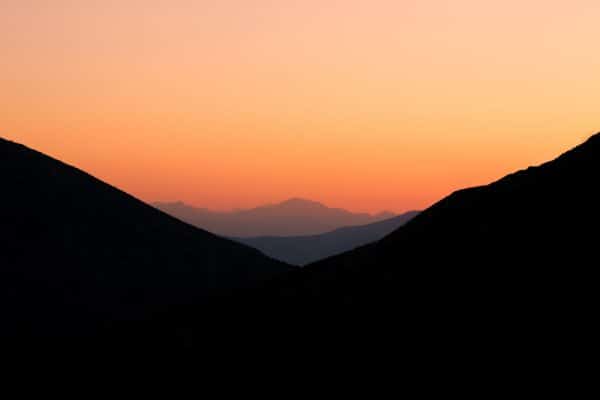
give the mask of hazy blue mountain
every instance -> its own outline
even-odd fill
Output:
[[[302,266],[358,247],[379,240],[415,217],[419,212],[411,211],[392,218],[366,225],[339,228],[333,231],[318,235],[283,237],[270,237],[242,238],[236,240],[260,250],[267,255],[276,259],[295,265]]]
[[[229,212],[216,212],[201,208],[196,208],[181,202],[167,203],[153,203],[155,207],[181,220],[219,235],[230,237],[286,236],[314,235],[328,232],[342,227],[359,225],[363,225],[391,218],[394,214],[386,212],[373,215],[365,213],[355,213],[342,209],[329,207],[314,201],[297,198],[293,198],[278,204],[267,205],[247,210],[237,210]]]

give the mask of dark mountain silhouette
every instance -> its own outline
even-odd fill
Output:
[[[236,239],[240,242],[259,249],[266,255],[293,265],[303,266],[334,255],[339,254],[378,240],[395,230],[416,216],[418,212],[412,211],[392,218],[366,225],[339,228],[333,231],[318,235],[283,237],[261,237]]]
[[[73,335],[96,332],[120,321],[143,320],[177,305],[201,304],[207,296],[217,295],[270,278],[292,267],[265,257],[256,250],[187,225],[74,168],[20,145],[0,139],[0,178],[2,189],[0,200],[0,294],[2,334],[35,335]]]
[[[263,206],[247,210],[237,210],[229,212],[216,212],[201,208],[192,207],[181,202],[169,203],[154,203],[153,205],[163,211],[181,220],[219,235],[230,237],[285,236],[311,235],[325,233],[341,227],[367,224],[390,218],[395,214],[385,212],[374,215],[363,213],[353,213],[342,209],[330,208],[320,203],[304,199],[294,198],[278,204]]]
[[[551,162],[515,173],[489,185],[457,191],[425,211],[380,241],[318,262],[276,278],[261,289],[230,299],[223,309],[233,309],[253,322],[244,324],[246,335],[263,335],[264,326],[275,326],[280,337],[294,337],[314,354],[332,353],[355,360],[365,357],[375,366],[383,358],[411,368],[435,368],[444,374],[459,373],[465,364],[470,365],[469,373],[482,373],[476,367],[483,365],[498,370],[525,368],[529,362],[544,366],[556,365],[556,361],[575,354],[587,354],[594,339],[597,289],[598,231],[600,224],[600,138],[599,134]],[[187,331],[192,338],[199,331],[197,323],[189,321]]]
[[[525,359],[549,364],[567,352],[585,354],[595,323],[599,212],[600,133],[555,160],[510,175],[494,183],[453,193],[380,241],[281,275],[275,271],[289,268],[271,261],[256,252],[184,225],[78,171],[16,145],[2,142],[0,157],[3,188],[0,233],[2,322],[21,322],[22,331],[33,323],[44,328],[69,326],[76,315],[78,323],[141,318],[158,309],[150,329],[144,328],[144,335],[155,340],[157,330],[170,329],[166,337],[206,349],[205,333],[216,325],[206,312],[227,317],[228,323],[219,326],[220,332],[235,332],[236,338],[227,343],[256,348],[263,356],[268,344],[278,343],[280,349],[309,347],[319,354],[336,351],[356,360],[364,353],[382,356],[414,368],[433,364],[447,374],[465,362],[473,366],[493,364],[501,368],[520,367]],[[244,270],[238,286],[243,286],[253,279],[259,287],[215,298],[208,304],[196,299],[194,294],[232,286],[230,278]],[[226,274],[219,268],[199,268],[195,265],[217,265],[226,259]],[[154,348],[165,343],[152,340]]]
[[[263,294],[266,299],[277,298],[276,305],[294,314],[291,310],[309,310],[310,322],[321,314],[323,323],[335,316],[350,312],[349,320],[363,324],[367,318],[372,329],[404,335],[410,333],[417,344],[429,339],[429,345],[455,340],[501,340],[514,337],[516,331],[525,340],[541,340],[547,335],[567,328],[580,329],[590,322],[589,315],[594,300],[598,257],[598,228],[600,224],[600,133],[551,162],[511,174],[490,185],[457,191],[420,214],[405,225],[378,242],[308,266],[274,282]]]

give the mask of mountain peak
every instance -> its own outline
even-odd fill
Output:
[[[325,208],[326,206],[321,203],[312,200],[296,197],[283,201],[276,206],[302,207],[314,207]]]
[[[206,229],[219,235],[233,237],[290,236],[297,236],[321,234],[346,226],[364,225],[390,218],[393,214],[383,213],[375,215],[364,213],[356,213],[344,209],[330,207],[318,202],[298,197],[294,197],[281,202],[264,205],[254,208],[229,211],[213,211],[187,206],[182,206],[177,203],[153,203],[157,208],[193,225]]]

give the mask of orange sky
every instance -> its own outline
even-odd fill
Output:
[[[147,201],[178,200],[217,209],[252,206],[299,196],[358,211],[401,210],[425,207],[456,188],[486,183],[518,168],[545,161],[600,130],[600,2],[596,0],[338,0],[156,0],[49,1],[3,0],[0,5],[0,136],[19,141],[75,165]]]

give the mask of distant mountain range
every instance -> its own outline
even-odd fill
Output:
[[[260,250],[266,255],[293,265],[304,265],[351,250],[357,247],[379,240],[414,218],[419,212],[411,211],[389,219],[365,225],[339,228],[333,231],[318,235],[282,237],[270,237],[242,238],[236,240]]]
[[[388,212],[384,212],[373,215],[365,213],[355,213],[342,209],[329,207],[314,201],[297,198],[293,198],[278,204],[267,205],[247,210],[237,210],[229,212],[218,212],[191,206],[181,202],[165,203],[153,203],[155,207],[181,220],[219,235],[229,237],[286,236],[314,235],[328,232],[341,227],[363,225],[391,218],[395,214]]]
[[[0,309],[1,335],[15,334],[23,338],[33,336],[69,336],[101,331],[120,321],[137,321],[153,318],[173,307],[203,304],[207,297],[227,293],[234,289],[251,286],[290,270],[290,266],[264,256],[257,250],[217,236],[179,221],[92,177],[83,172],[23,146],[0,139],[0,179],[2,190],[0,197]]]

